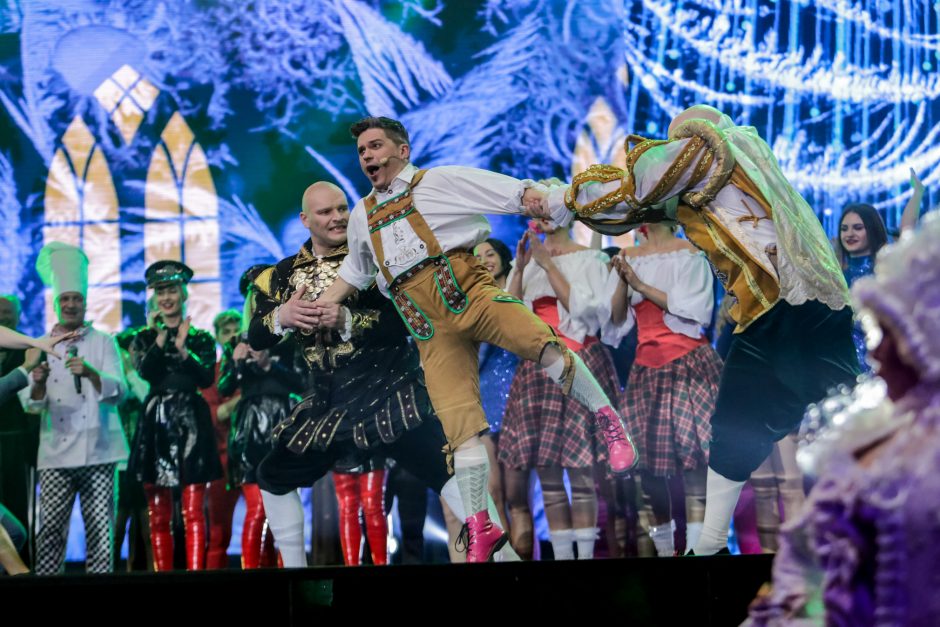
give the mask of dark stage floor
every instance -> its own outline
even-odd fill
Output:
[[[388,618],[394,614],[417,624],[449,624],[443,616],[455,612],[455,619],[473,620],[473,605],[481,603],[497,618],[522,614],[528,619],[563,619],[602,620],[624,625],[737,625],[745,618],[747,607],[762,584],[769,579],[772,555],[660,559],[648,558],[578,562],[539,562],[500,564],[367,567],[352,568],[328,567],[291,570],[186,572],[157,574],[71,575],[60,577],[3,577],[0,581],[0,597],[6,616],[15,616],[21,609],[51,625],[53,620],[131,621],[165,621],[177,625],[245,624],[251,620],[263,625],[313,625],[318,620],[341,617],[355,620]]]

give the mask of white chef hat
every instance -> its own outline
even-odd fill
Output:
[[[52,288],[54,298],[57,299],[62,293],[71,292],[81,293],[83,297],[87,297],[88,279],[88,258],[82,250],[75,246],[61,242],[50,242],[41,248],[36,264],[36,269],[44,284]]]

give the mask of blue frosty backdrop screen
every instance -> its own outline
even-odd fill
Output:
[[[280,1],[13,0],[0,9],[0,235],[4,249],[0,291],[24,297],[24,331],[42,333],[52,310],[32,265],[42,243],[56,239],[80,243],[91,256],[91,315],[109,330],[144,322],[143,268],[152,260],[169,256],[183,259],[198,271],[190,310],[203,328],[223,308],[240,305],[237,277],[249,264],[273,261],[296,250],[306,236],[296,218],[303,189],[317,178],[337,181],[353,201],[369,189],[358,168],[348,124],[368,113],[398,117],[411,131],[414,157],[418,165],[461,164],[489,168],[524,178],[567,177],[594,162],[616,162],[627,134],[661,137],[671,116],[688,105],[704,101],[727,111],[739,124],[753,124],[774,148],[785,171],[813,205],[831,235],[841,206],[853,200],[877,205],[891,230],[910,192],[910,166],[930,185],[936,182],[940,152],[937,136],[938,58],[937,7],[922,0],[812,0],[808,2],[731,0],[584,2],[414,0]],[[512,244],[524,224],[520,218],[494,218],[495,234]]]

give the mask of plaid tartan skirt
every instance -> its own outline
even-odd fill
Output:
[[[659,368],[654,368],[633,364],[621,404],[621,414],[639,452],[638,470],[645,470],[658,477],[672,476],[681,471],[702,467],[708,463],[708,450],[711,433],[710,420],[715,406],[722,365],[720,358],[710,345],[704,345]]]
[[[510,388],[498,449],[498,459],[501,464],[512,469],[529,469],[541,466],[560,466],[568,468],[589,468],[600,462],[606,461],[607,451],[601,435],[596,432],[593,413],[573,399],[564,396],[560,386],[549,378],[538,364],[530,361],[522,361]],[[577,353],[597,379],[613,404],[620,396],[619,385],[611,352],[604,344],[597,342]]]

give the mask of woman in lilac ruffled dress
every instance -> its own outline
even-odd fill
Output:
[[[852,292],[867,328],[871,328],[870,356],[880,377],[811,408],[804,431],[814,431],[806,437],[798,458],[818,479],[800,516],[785,525],[775,563],[772,589],[752,603],[748,625],[830,624],[835,625],[935,625],[940,621],[940,596],[936,592],[940,580],[940,408],[940,214],[925,216],[919,231],[880,253],[874,276],[859,278]],[[885,391],[887,398],[879,398],[878,389]]]

